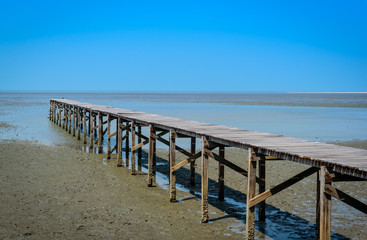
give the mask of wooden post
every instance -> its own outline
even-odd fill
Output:
[[[256,188],[256,161],[254,157],[254,153],[252,148],[248,148],[248,168],[247,189],[247,201],[246,222],[246,239],[251,240],[249,239],[254,239],[255,233],[255,206],[249,208],[250,204],[250,200],[255,196]]]
[[[52,118],[51,115],[51,110],[52,112],[51,107],[51,101],[49,104],[49,118],[50,122]]]
[[[203,223],[207,223],[209,219],[208,210],[208,167],[209,162],[208,160],[208,156],[205,150],[210,146],[205,145],[207,141],[205,137],[203,136],[201,140],[202,150],[201,172],[201,222]]]
[[[94,145],[94,139],[93,130],[94,132],[93,127],[93,112],[94,111],[90,110],[90,133],[89,131],[90,137],[90,146],[89,144],[90,149],[92,149]]]
[[[107,116],[107,159],[110,159],[111,157],[111,142],[110,138],[111,130],[111,118],[109,114]]]
[[[68,129],[68,108],[66,104],[64,107],[65,114],[64,115],[64,128],[67,133]]]
[[[195,186],[195,168],[196,160],[194,160],[190,162],[190,184],[191,186]],[[191,139],[191,153],[194,154],[195,154],[196,150],[196,139],[197,138],[193,137]]]
[[[80,140],[81,123],[81,118],[80,109],[78,106],[77,112],[77,116],[78,120],[77,125],[77,139]]]
[[[176,159],[175,152],[175,143],[176,133],[174,130],[170,130],[170,134],[169,138],[170,142],[169,149],[169,154],[170,158],[169,159],[170,181],[170,202],[176,202],[176,171],[173,171],[172,169],[175,165],[175,157]]]
[[[95,128],[97,125],[97,117],[95,114],[93,117],[94,129],[95,127],[94,132],[94,139],[97,139],[97,128]]]
[[[83,109],[83,127],[84,139],[83,143],[86,144],[87,144],[87,133],[86,118],[86,109]]]
[[[218,180],[218,200],[220,201],[224,201],[224,168],[224,164],[220,162],[218,162],[218,169],[219,173]],[[219,149],[219,156],[223,158],[225,158],[225,148],[222,146],[220,146]]]
[[[63,126],[61,124],[62,120],[61,111],[61,106],[58,107],[59,114],[58,121],[59,127]]]
[[[264,155],[260,155],[259,166],[259,177],[261,181],[259,184],[259,194],[265,192],[266,184],[266,164],[266,159]],[[259,202],[258,212],[259,220],[263,222],[264,222],[266,217],[265,212],[265,206],[266,208],[265,200],[260,203]]]
[[[75,138],[76,128],[76,109],[74,105],[73,110],[73,135]]]
[[[319,228],[320,234],[320,240],[329,240],[331,237],[331,196],[325,192],[325,189],[328,184],[331,185],[331,177],[329,173],[327,168],[325,166],[321,166],[319,173],[320,175],[320,204],[320,218],[319,222],[320,226]]]
[[[317,175],[316,199],[316,239],[320,239],[320,170],[319,170],[316,175]]]
[[[155,182],[155,178],[154,171],[153,167],[154,167],[155,156],[156,152],[155,151],[156,139],[154,138],[155,136],[155,130],[153,126],[151,124],[149,127],[150,132],[149,137],[149,141],[148,160],[148,186],[151,187],[152,187]]]
[[[103,153],[102,141],[103,129],[103,117],[101,113],[99,111],[98,113],[98,153]]]
[[[131,124],[131,156],[131,175],[136,175],[136,165],[135,156],[136,150],[133,150],[133,147],[135,147],[135,142],[136,138],[135,127],[136,125],[134,121],[132,121]]]
[[[125,142],[125,154],[126,162],[126,166],[129,166],[129,155],[130,151],[129,148],[130,150],[129,143],[129,130],[127,126],[129,125],[129,122],[126,122],[126,126],[125,135],[126,135]]]
[[[71,125],[72,121],[71,114],[71,106],[69,106],[68,115],[68,120],[69,123],[68,126],[69,124],[68,129],[69,134],[71,134]]]
[[[123,166],[122,159],[122,125],[123,123],[121,118],[119,118],[117,122],[117,130],[118,134],[116,135],[117,139],[116,144],[117,142],[117,165],[118,167],[122,167]]]
[[[141,170],[142,166],[142,147],[138,149],[138,171],[141,171],[142,169]],[[142,141],[141,134],[142,136],[142,130],[140,124],[138,127],[138,143],[139,145]]]
[[[62,129],[65,129],[65,116],[66,108],[65,104],[62,105],[63,112],[62,116],[63,114],[62,119]]]

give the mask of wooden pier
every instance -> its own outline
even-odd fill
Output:
[[[62,99],[50,99],[49,119],[84,142],[92,147],[97,144],[99,153],[103,153],[103,140],[107,139],[107,159],[113,152],[117,153],[117,166],[122,166],[123,141],[126,147],[126,160],[131,153],[131,174],[135,175],[137,171],[135,157],[137,152],[139,162],[142,156],[142,147],[148,143],[148,176],[147,185],[152,187],[155,183],[156,141],[161,142],[169,146],[170,196],[170,202],[176,202],[176,171],[185,165],[190,164],[190,182],[194,184],[195,176],[195,160],[201,157],[201,219],[203,223],[208,222],[208,166],[209,160],[215,160],[219,163],[218,190],[218,199],[224,201],[224,168],[227,167],[247,177],[246,239],[255,239],[255,205],[259,208],[259,221],[265,221],[265,200],[307,177],[317,172],[317,239],[330,239],[331,227],[331,198],[335,198],[367,214],[367,205],[334,187],[332,182],[349,181],[367,181],[367,151],[358,149],[317,142],[311,142],[299,139],[266,133],[244,130],[230,127],[185,120],[153,114]],[[301,163],[309,166],[309,168],[278,185],[269,189],[265,190],[266,175],[265,171],[266,161],[286,160]],[[247,171],[224,157],[225,150],[228,146],[247,150],[248,154]],[[176,138],[191,138],[191,147],[190,152],[176,145]],[[187,156],[186,160],[176,163],[176,150]],[[196,152],[196,138],[201,138],[201,151]],[[114,120],[117,131],[111,134],[111,125]],[[143,127],[149,128],[149,133],[146,137],[142,132]],[[111,147],[111,138],[116,138],[116,145]],[[219,155],[212,151],[219,148]],[[163,138],[168,133],[169,141]],[[256,193],[256,184],[258,184],[258,193]]]

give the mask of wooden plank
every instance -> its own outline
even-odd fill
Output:
[[[256,157],[254,152],[252,148],[248,149],[248,168],[247,189],[247,196],[246,217],[246,240],[250,240],[254,239],[255,235],[255,207],[250,204],[251,199],[255,197],[256,185],[256,161],[253,159]]]
[[[129,166],[129,160],[130,146],[129,139],[130,139],[129,135],[131,127],[131,123],[130,125],[127,121],[126,123],[125,130],[125,134],[126,138],[124,138],[125,142],[125,160],[126,166]]]
[[[138,150],[138,171],[142,171],[142,147],[139,147]],[[140,124],[138,127],[137,136],[138,134],[138,145],[142,143],[142,139],[141,134],[142,136],[142,129]],[[144,144],[145,145],[147,143],[149,143],[149,140]]]
[[[117,143],[113,148],[112,146],[111,153],[113,153],[117,148]]]
[[[203,136],[201,141],[202,147],[202,151],[201,174],[201,222],[203,223],[207,223],[209,219],[208,210],[208,174],[209,164],[208,157],[205,150],[210,145],[206,145],[205,142],[207,141],[205,137]]]
[[[326,186],[327,184],[331,184],[330,180],[331,178],[327,169],[325,166],[321,166],[319,173],[320,175],[320,219],[319,221],[320,225],[319,229],[320,233],[320,240],[330,240],[331,236],[331,196],[325,192]]]
[[[71,133],[71,121],[72,123],[71,116],[71,107],[69,107],[68,112],[68,131],[70,135]]]
[[[174,165],[175,167],[175,158],[176,160],[175,151],[175,144],[176,134],[174,130],[171,130],[169,136],[170,141],[169,150],[170,158],[169,156],[170,176],[170,202],[176,202],[176,171],[173,171],[172,169]]]
[[[142,142],[134,146],[132,146],[131,150],[134,151],[135,151],[142,148],[143,146],[149,143],[149,141],[145,141],[143,142]]]

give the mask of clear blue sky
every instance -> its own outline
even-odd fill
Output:
[[[229,1],[36,1],[14,1],[0,2],[0,90],[85,91],[286,91],[367,91],[367,1]]]

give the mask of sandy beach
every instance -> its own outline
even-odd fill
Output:
[[[178,190],[177,203],[169,203],[169,191],[163,187],[147,188],[146,183],[146,174],[142,172],[135,176],[131,176],[127,167],[118,168],[114,159],[106,161],[104,153],[99,155],[66,146],[48,146],[27,141],[3,140],[0,144],[1,207],[0,239],[211,239],[243,239],[245,224],[239,220],[244,219],[245,210],[240,206],[232,206],[231,202],[218,202],[212,196],[209,210],[211,222],[207,224],[200,224],[200,197],[196,195],[200,187],[200,177],[197,175],[197,188],[191,189],[193,194]],[[268,216],[266,230],[258,229],[257,235],[258,239],[281,239],[282,231],[306,225],[312,231],[315,218],[315,174],[308,178],[268,200],[267,212]],[[367,234],[365,226],[366,217],[349,207],[347,215],[338,207],[338,203],[333,201],[333,236],[341,238],[363,239]],[[290,176],[296,171],[301,171],[306,166],[286,161],[267,164],[268,182],[270,187]],[[226,195],[238,201],[245,200],[245,178],[226,169]],[[366,199],[366,183],[348,183],[340,187],[345,191]],[[217,163],[210,160],[210,194],[216,194]],[[232,149],[226,152],[226,157],[243,163],[245,152],[237,149]],[[188,180],[187,169],[183,168],[178,174],[178,186],[186,187]],[[163,174],[167,173],[166,161],[158,158],[158,173]],[[159,150],[158,156],[167,158],[167,151]],[[311,234],[302,233],[294,235],[295,240]],[[288,173],[279,173],[285,163]],[[358,225],[358,221],[365,222]]]

